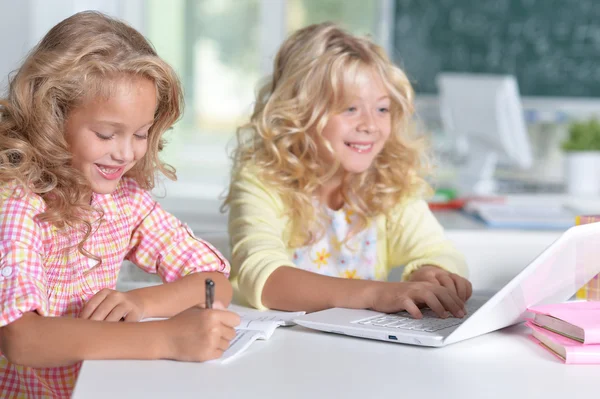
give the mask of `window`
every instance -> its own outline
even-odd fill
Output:
[[[288,0],[288,10],[287,17],[289,32],[292,32],[305,26],[316,23],[331,21],[339,24],[354,34],[375,36],[379,1],[353,0]]]
[[[233,137],[237,126],[247,118],[253,101],[255,84],[260,77],[259,24],[260,0],[188,0],[168,2],[150,0],[147,12],[147,35],[163,58],[173,66],[179,75],[185,92],[186,106],[184,116],[174,129],[166,134],[168,142],[163,158],[177,168],[180,183],[175,184],[165,183],[168,195],[217,198],[227,183],[229,165],[226,147]]]

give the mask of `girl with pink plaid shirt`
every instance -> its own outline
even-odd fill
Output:
[[[158,153],[164,145],[162,135],[180,117],[183,96],[176,76],[140,33],[125,24],[98,13],[86,12],[69,17],[50,30],[11,79],[7,99],[0,101],[0,288],[2,307],[0,313],[0,398],[70,397],[82,359],[172,359],[188,361],[203,361],[220,357],[233,337],[240,317],[224,309],[231,301],[232,291],[228,278],[229,264],[213,246],[197,238],[186,226],[161,208],[150,196],[157,170],[174,180],[174,169],[160,161]],[[125,258],[146,271],[159,274],[166,284],[124,292],[115,291],[118,272]],[[217,286],[215,309],[205,309],[205,280],[211,278]],[[166,317],[162,321],[135,322],[151,317]]]

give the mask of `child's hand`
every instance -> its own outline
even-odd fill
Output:
[[[397,283],[385,282],[375,282],[374,289],[372,296],[370,309],[386,313],[396,313],[400,311],[405,310],[415,318],[421,318],[422,316],[419,306],[427,306],[433,310],[439,317],[444,318],[448,317],[448,311],[457,317],[461,318],[465,316],[464,301],[459,298],[454,291],[450,290],[443,286],[426,282],[401,282]]]
[[[144,315],[143,303],[134,295],[128,292],[121,292],[109,289],[103,289],[96,294],[86,303],[81,312],[80,318],[93,320],[118,321],[123,319],[127,322],[131,322],[140,321]]]
[[[429,265],[426,265],[421,267],[412,273],[409,278],[409,281],[422,281],[440,285],[445,287],[452,291],[463,301],[467,301],[472,295],[472,285],[468,280],[456,274],[447,271],[438,267]]]
[[[238,314],[222,309],[216,309],[221,306],[216,305],[214,309],[202,309],[194,307],[182,312],[166,321],[169,325],[167,334],[168,344],[168,358],[183,361],[205,361],[219,358],[228,347],[230,342],[236,335],[234,327],[240,324],[240,318]]]

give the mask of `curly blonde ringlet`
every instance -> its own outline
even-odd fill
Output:
[[[46,203],[46,211],[37,216],[39,220],[51,223],[61,231],[67,227],[75,227],[84,231],[84,238],[77,246],[83,254],[98,259],[83,249],[83,244],[92,232],[91,207],[89,201],[91,187],[81,172],[71,166],[72,158],[65,136],[64,126],[71,110],[88,100],[107,99],[116,87],[124,82],[135,84],[136,79],[147,79],[155,83],[157,100],[154,123],[149,130],[147,154],[125,175],[134,179],[144,189],[153,189],[155,182],[155,174],[159,171],[172,180],[176,179],[174,168],[162,162],[157,154],[163,149],[163,133],[173,125],[182,113],[183,101],[179,80],[170,66],[160,59],[150,43],[136,30],[122,22],[97,12],[88,11],[73,15],[54,26],[31,52],[17,72],[11,77],[7,97],[0,102],[0,185],[7,187],[11,182],[28,192],[40,195]]]
[[[232,173],[233,181],[243,169],[251,170],[281,197],[291,224],[289,246],[296,247],[311,244],[324,234],[324,215],[322,209],[315,209],[314,201],[322,184],[337,173],[339,165],[326,164],[318,154],[319,140],[331,151],[331,147],[321,135],[330,116],[340,112],[352,99],[361,76],[374,73],[381,78],[390,96],[392,132],[388,141],[369,169],[359,174],[344,174],[340,191],[347,208],[353,210],[358,220],[355,231],[359,231],[367,225],[368,218],[385,213],[407,197],[422,194],[430,190],[424,178],[429,169],[425,138],[412,133],[412,117],[414,110],[414,93],[406,74],[391,62],[383,49],[367,39],[353,36],[330,22],[309,26],[294,33],[283,43],[275,58],[273,74],[260,89],[250,121],[238,129],[238,145],[233,154],[234,165]],[[230,205],[232,194],[231,188],[223,207]]]

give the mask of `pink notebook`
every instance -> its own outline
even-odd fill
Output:
[[[594,301],[588,302],[570,302],[555,304],[537,306],[527,309],[535,314],[533,322],[537,325],[561,334],[585,344],[600,344],[600,302]]]
[[[585,345],[540,327],[529,321],[524,324],[532,329],[532,340],[557,357],[562,360],[567,364],[600,364],[600,345]]]

